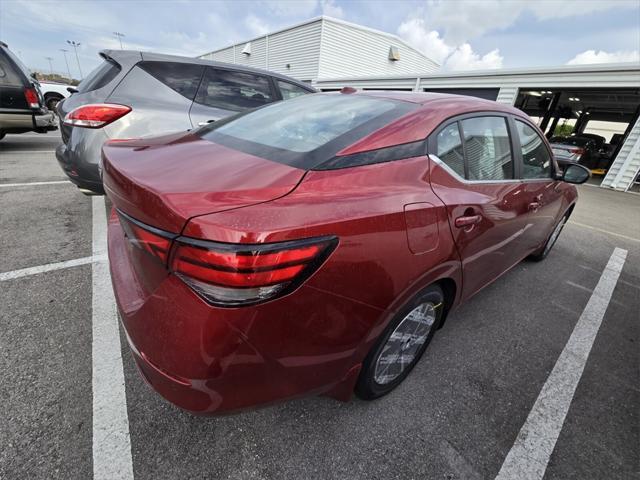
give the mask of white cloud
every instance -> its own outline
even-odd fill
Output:
[[[254,36],[260,36],[270,32],[272,30],[267,23],[258,17],[253,14],[249,14],[244,21],[245,25],[253,37]]]
[[[500,54],[498,49],[495,49],[482,56],[474,52],[468,43],[464,43],[455,49],[453,53],[448,57],[443,67],[448,70],[479,70],[501,68],[503,63],[503,58]]]
[[[446,42],[436,30],[427,30],[424,19],[418,18],[411,18],[401,24],[398,30],[398,34],[409,43],[429,57],[442,65],[443,70],[464,70],[501,68],[503,59],[497,48],[484,55],[476,54],[469,43],[463,43],[459,45],[453,45]]]
[[[340,6],[335,4],[334,0],[321,0],[321,4],[320,4],[323,15],[325,15],[336,18],[344,18],[344,11]]]
[[[636,50],[632,51],[624,51],[608,52],[600,50],[599,51],[591,50],[585,50],[566,63],[569,65],[591,64],[604,63],[610,63],[633,62],[640,63],[640,51]]]
[[[318,0],[266,0],[265,4],[274,15],[282,17],[307,17],[312,15],[316,12],[318,5]]]
[[[534,1],[526,0],[460,0],[454,1],[446,0],[432,0],[427,3],[427,8],[421,12],[427,22],[427,29],[444,32],[444,37],[448,42],[459,44],[480,36],[490,31],[503,29],[509,27],[522,15],[529,15],[541,20],[575,17],[614,8],[637,8],[637,3],[632,1],[626,2],[619,2],[608,0],[538,0]]]

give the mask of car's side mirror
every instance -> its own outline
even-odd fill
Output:
[[[578,164],[569,164],[565,169],[562,176],[562,180],[568,183],[575,184],[582,184],[586,182],[591,176],[590,170],[583,166]]]
[[[79,91],[76,88],[72,87],[67,87],[67,91],[72,94],[76,93]]]

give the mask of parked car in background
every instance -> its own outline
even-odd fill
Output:
[[[5,43],[0,42],[0,140],[8,133],[23,133],[31,131],[43,133],[57,128],[54,114],[46,109],[39,83],[26,66],[13,54]]]
[[[144,52],[115,50],[100,52],[104,62],[77,86],[77,92],[58,104],[57,111],[62,120],[61,129],[63,143],[57,148],[56,155],[62,168],[72,181],[86,193],[103,193],[99,171],[100,149],[107,139],[136,138],[192,129],[234,114],[284,99],[315,92],[311,86],[288,77],[257,69],[192,58],[164,55]]]
[[[586,182],[590,172],[576,164],[560,173],[544,135],[520,109],[466,96],[396,92],[362,92],[346,89],[341,93],[318,93],[274,104],[196,130],[148,139],[107,142],[103,148],[104,186],[115,208],[109,221],[108,243],[113,285],[127,338],[141,372],[153,388],[170,401],[187,410],[207,414],[226,412],[304,395],[325,394],[346,401],[354,391],[365,400],[380,397],[397,387],[415,366],[448,313],[529,255],[538,261],[548,256],[575,204],[578,195],[572,183]]]
[[[40,84],[42,93],[44,98],[45,105],[50,111],[55,111],[57,103],[70,95],[70,89],[75,91],[75,87],[71,85],[56,82],[40,80]]]
[[[597,141],[588,136],[575,135],[566,137],[558,136],[554,136],[549,140],[555,157],[558,163],[564,167],[571,163],[578,163],[586,167],[590,170],[601,168],[600,165],[603,159],[602,152],[598,147]]]

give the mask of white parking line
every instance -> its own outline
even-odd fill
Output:
[[[107,261],[93,262],[92,279],[92,313],[93,335],[92,343],[93,429],[93,478],[103,480],[133,480],[133,471],[126,397],[117,312],[110,277],[109,267]],[[93,221],[93,257],[105,256],[107,252],[107,224],[104,197],[92,197]]]
[[[107,257],[103,255],[98,257],[91,256],[74,259],[66,261],[25,268],[6,272],[0,273],[0,282],[38,274],[87,264],[99,261],[104,261]]]
[[[14,154],[18,153],[22,154],[22,153],[26,154],[43,153],[55,153],[55,150],[18,150],[12,151],[4,150],[0,149],[0,152],[7,154]]]
[[[615,248],[595,288],[574,329],[517,437],[495,480],[542,480],[559,435],[592,347],[626,259],[627,250]]]
[[[0,184],[0,187],[14,187],[37,186],[45,185],[62,184],[70,184],[71,182],[67,180],[63,180],[59,181],[50,181],[38,182],[16,183],[10,183]]]
[[[636,242],[640,242],[640,239],[613,232],[596,227],[589,225],[569,220],[567,223],[573,225],[592,230],[609,235],[618,237],[629,241]]]

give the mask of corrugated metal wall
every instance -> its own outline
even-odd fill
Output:
[[[287,75],[304,81],[316,79],[318,74],[318,59],[320,55],[321,19],[314,22],[268,36],[268,70]]]
[[[346,76],[372,75],[373,71],[380,76],[434,71],[438,69],[438,65],[397,39],[359,28],[325,19],[323,29],[322,45],[318,78],[332,78]],[[388,58],[390,46],[398,48],[400,55],[400,60],[392,61]]]
[[[627,190],[630,186],[640,171],[640,117],[633,127],[610,168],[609,169],[605,178],[602,183],[602,186],[621,190]]]

